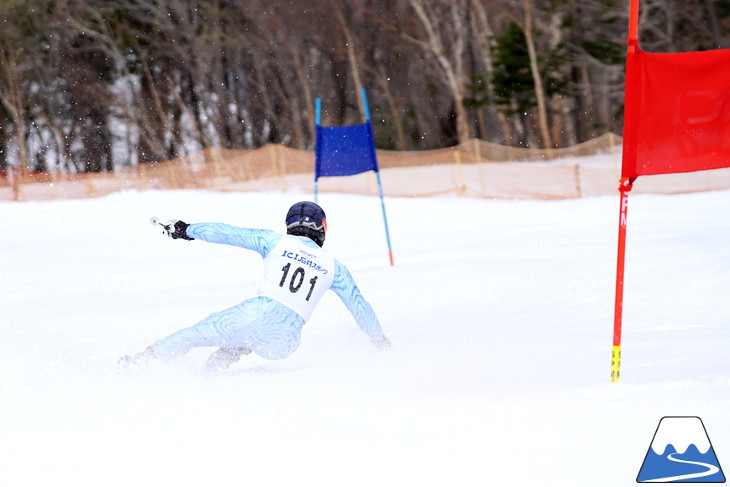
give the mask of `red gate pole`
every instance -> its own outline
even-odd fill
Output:
[[[633,41],[638,41],[638,28],[639,8],[640,0],[630,0],[629,25],[628,39],[629,49],[630,52],[634,52],[636,48],[631,48],[632,44],[636,45]]]
[[[616,287],[614,325],[611,370],[611,382],[617,382],[620,377],[621,347],[622,315],[623,307],[624,281],[625,253],[626,242],[627,224],[628,195],[633,183],[633,179],[627,178],[622,178],[619,188],[620,194],[620,210],[618,240]]]
[[[625,177],[628,168],[635,172],[636,160],[636,140],[638,133],[639,85],[636,78],[639,74],[635,59],[638,45],[638,32],[639,0],[630,0],[629,26],[627,43],[628,47],[626,69],[624,136],[622,174],[619,187],[620,195],[620,210],[618,240],[616,288],[611,371],[611,382],[618,382],[620,377],[622,320],[623,304],[625,255],[627,222],[628,196],[636,177]]]

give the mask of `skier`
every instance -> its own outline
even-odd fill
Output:
[[[363,297],[346,267],[321,248],[326,235],[326,216],[322,208],[313,202],[303,201],[295,204],[288,210],[285,221],[287,236],[268,230],[242,228],[220,223],[203,223],[193,224],[172,220],[162,226],[165,234],[174,239],[195,240],[237,246],[257,252],[264,258],[264,276],[258,286],[258,295],[226,310],[212,314],[193,326],[178,331],[134,355],[122,357],[118,362],[121,367],[148,362],[153,359],[168,361],[197,347],[212,346],[221,347],[207,359],[206,371],[224,370],[243,356],[253,352],[266,359],[283,359],[292,354],[299,346],[302,327],[309,318],[320,299],[328,289],[332,289],[344,303],[362,330],[379,350],[389,349],[390,345],[371,306]]]

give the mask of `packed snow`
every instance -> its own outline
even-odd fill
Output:
[[[130,191],[95,199],[0,203],[0,250],[0,486],[178,486],[217,485],[426,486],[632,486],[662,416],[700,416],[722,466],[730,464],[730,191],[674,195],[631,195],[629,200],[622,371],[620,383],[610,383],[619,195],[558,201],[473,199],[454,196],[385,199],[396,266],[390,267],[379,199],[367,196],[322,193],[319,201],[329,215],[326,247],[349,268],[393,344],[389,351],[377,352],[333,292],[325,297],[304,330],[300,349],[286,360],[270,361],[250,355],[227,371],[211,375],[202,372],[210,348],[198,349],[171,362],[119,373],[117,358],[137,351],[179,329],[252,296],[263,266],[258,255],[240,248],[168,239],[148,223],[151,216],[195,222],[212,221],[283,231],[283,217],[290,204],[312,195],[296,190],[286,192]]]

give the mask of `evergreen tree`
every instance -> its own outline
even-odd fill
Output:
[[[495,37],[496,47],[494,53],[495,60],[492,81],[495,90],[496,100],[503,112],[508,115],[527,111],[535,106],[534,89],[534,84],[529,65],[529,58],[523,30],[514,22],[510,22],[506,27],[503,33]]]

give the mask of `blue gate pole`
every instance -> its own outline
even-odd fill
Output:
[[[316,98],[315,103],[315,169],[314,192],[314,202],[317,203],[318,199],[318,188],[317,165],[317,152],[319,149],[319,145],[320,141],[318,136],[320,124],[321,110],[321,102],[320,98]]]
[[[370,113],[366,93],[363,87],[361,91],[368,133],[370,138],[371,144],[370,143],[371,156],[376,163],[376,170],[375,170],[379,192],[387,242],[390,265],[393,266],[394,262],[390,236],[384,200],[382,185],[375,149],[374,139],[371,122]]]

